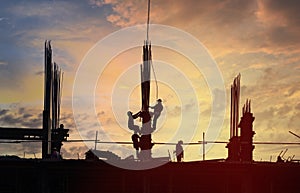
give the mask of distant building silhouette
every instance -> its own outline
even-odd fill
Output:
[[[120,157],[112,152],[110,151],[93,150],[90,150],[86,152],[85,155],[86,160],[99,160],[100,158],[110,161],[117,160],[121,160],[121,157]]]

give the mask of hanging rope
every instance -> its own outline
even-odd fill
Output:
[[[156,77],[156,75],[152,61],[151,60],[151,65],[154,77],[156,86],[156,101],[158,98],[158,85]]]
[[[147,37],[146,44],[148,45],[150,44],[149,39],[149,32],[150,16],[150,7],[151,3],[150,5],[150,0],[148,0],[148,7],[147,22]],[[158,85],[156,77],[156,75],[153,64],[152,65],[152,60],[151,58],[150,64],[152,67],[152,69],[156,85],[156,101],[158,98]]]

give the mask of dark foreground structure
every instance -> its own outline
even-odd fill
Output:
[[[28,159],[26,160],[0,160],[0,167],[1,174],[0,187],[0,192],[13,193],[95,193],[100,192],[135,193],[157,193],[161,192],[166,193],[193,193],[191,192],[219,193],[298,193],[300,189],[300,163],[265,163],[261,162],[247,163],[237,163],[210,161],[206,162],[182,162],[178,163],[170,162],[157,168],[145,170],[126,170],[112,166],[103,161],[69,160],[54,161]],[[134,164],[143,164],[135,162]]]

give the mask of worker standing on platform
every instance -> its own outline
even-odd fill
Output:
[[[181,139],[176,145],[176,152],[177,162],[181,162],[183,159],[184,155],[183,146],[182,148],[183,142]]]
[[[158,98],[157,103],[155,106],[150,106],[148,107],[155,110],[149,114],[152,116],[153,116],[152,127],[154,131],[156,128],[157,119],[158,119],[161,114],[161,113],[163,109],[162,101],[163,100],[159,99]]]

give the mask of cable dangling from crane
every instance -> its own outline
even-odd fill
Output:
[[[155,81],[156,85],[156,101],[158,98],[158,85],[156,77],[156,75],[153,64],[152,65],[152,61],[151,63],[152,69]]]
[[[147,32],[146,36],[147,34],[146,44],[148,45],[150,44],[149,37],[149,32],[150,16],[150,0],[148,0],[148,7],[147,22]],[[153,65],[152,61],[149,62],[151,62],[150,66],[151,65],[155,81],[156,87],[156,101],[158,98],[158,84],[157,82],[155,70]]]

